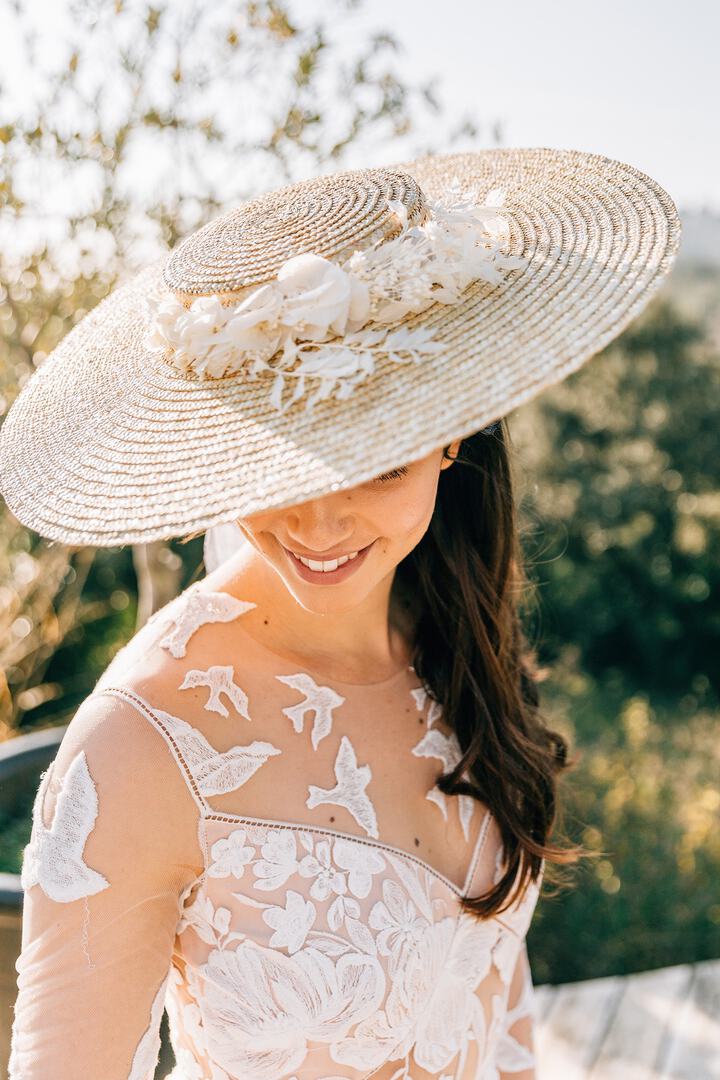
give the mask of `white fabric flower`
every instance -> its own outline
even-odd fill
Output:
[[[228,933],[231,919],[231,913],[229,909],[223,906],[215,907],[208,896],[199,893],[192,905],[185,910],[176,927],[176,933],[183,933],[188,927],[192,927],[200,939],[205,943],[214,945]]]
[[[404,1003],[417,1018],[413,1033],[413,1057],[418,1065],[433,1075],[448,1067],[470,1038],[476,1039],[481,1060],[485,1057],[487,1035],[484,1010],[475,990],[490,970],[490,950],[498,934],[498,925],[491,920],[482,922],[465,913],[461,913],[457,924],[447,918],[427,928],[416,948],[408,954],[402,971],[398,975],[397,989]]]
[[[260,352],[270,357],[277,349],[281,340],[281,333],[275,324],[282,305],[282,296],[276,286],[267,284],[252,292],[242,303],[235,307],[221,334],[222,341],[236,351]]]
[[[363,899],[369,895],[372,885],[372,876],[381,872],[386,868],[386,862],[380,852],[369,847],[365,848],[355,843],[340,838],[335,841],[333,848],[333,857],[335,864],[343,870],[349,871],[348,886],[353,896]]]
[[[427,920],[419,915],[415,906],[396,882],[387,878],[383,883],[383,901],[378,901],[372,908],[369,918],[369,925],[378,932],[376,940],[379,954],[389,957],[389,970],[393,976],[404,966],[407,957],[424,933],[428,925]]]
[[[338,895],[346,894],[347,888],[345,876],[332,866],[329,840],[318,841],[315,847],[315,854],[308,854],[300,861],[299,870],[300,875],[307,878],[314,877],[315,879],[310,889],[310,895],[320,901],[326,900],[332,892]]]
[[[361,910],[356,900],[344,895],[337,895],[335,899],[331,904],[327,912],[327,920],[329,928],[333,931],[337,931],[340,927],[346,918],[359,920],[361,916]]]
[[[510,236],[509,225],[500,210],[505,198],[501,189],[492,190],[481,206],[477,190],[464,193],[459,180],[450,184],[443,198],[430,204],[431,213],[421,225],[409,226],[407,208],[398,200],[388,200],[388,208],[400,221],[399,235],[355,252],[340,264],[310,252],[291,257],[282,264],[274,280],[251,291],[237,306],[223,305],[218,297],[199,297],[187,307],[174,296],[151,302],[155,316],[145,344],[152,351],[163,353],[177,367],[212,379],[243,370],[250,380],[261,374],[274,376],[269,392],[269,403],[280,412],[302,398],[307,409],[323,398],[347,399],[375,369],[376,357],[383,356],[402,363],[419,362],[445,348],[427,328],[418,327],[401,340],[386,328],[437,303],[455,304],[472,281],[499,282],[508,271],[528,266],[528,260],[507,255],[503,250]]]
[[[306,900],[297,892],[289,890],[286,895],[287,899],[285,907],[271,906],[263,912],[263,919],[275,932],[270,939],[269,946],[276,948],[286,948],[290,954],[297,952],[304,944],[308,932],[315,921],[316,909],[313,903]]]
[[[248,940],[235,950],[214,950],[202,968],[206,988],[203,1010],[208,1045],[212,1047],[212,1058],[231,1075],[250,1080],[274,1080],[300,1069],[307,1055],[308,1045],[315,1041],[331,1044],[346,1037],[351,1028],[374,1014],[385,993],[385,978],[381,966],[373,957],[348,952],[335,961],[312,948],[301,949],[291,956]]]
[[[262,860],[258,860],[253,867],[254,872],[257,879],[254,884],[254,888],[266,891],[273,891],[283,885],[298,868],[296,839],[292,831],[288,830],[273,830],[268,833],[266,841],[261,848]]]
[[[324,341],[331,329],[335,335],[340,335],[363,324],[369,312],[369,293],[366,285],[347,273],[338,265],[318,255],[308,253],[296,256],[286,261],[277,274],[277,282],[285,298],[280,319],[283,325],[302,328],[302,336],[308,340]]]
[[[246,866],[253,860],[256,850],[246,844],[246,831],[242,829],[235,829],[225,838],[221,838],[213,844],[211,849],[212,861],[208,868],[208,875],[214,877],[226,877],[232,874],[237,880],[243,876]]]

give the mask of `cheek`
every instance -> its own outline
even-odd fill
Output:
[[[239,519],[238,523],[249,542],[262,551],[268,546],[268,534],[272,532],[274,527],[277,523],[277,515],[268,513],[253,515],[247,518]]]
[[[410,550],[422,537],[427,529],[433,513],[435,498],[435,489],[428,491],[424,485],[420,490],[404,493],[402,498],[395,500],[388,500],[388,505],[384,506],[377,517],[381,534],[387,537],[391,545]]]

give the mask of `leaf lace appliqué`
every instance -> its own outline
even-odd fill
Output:
[[[208,796],[232,792],[247,782],[269,757],[278,755],[282,752],[267,741],[254,741],[247,746],[237,745],[224,752],[216,751],[200,732],[182,719],[157,708],[155,713],[167,727],[175,739],[185,760],[203,795]]]

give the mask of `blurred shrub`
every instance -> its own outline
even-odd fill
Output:
[[[592,675],[616,668],[638,683],[673,695],[691,693],[694,679],[707,680],[717,694],[720,684],[720,563],[716,555],[720,539],[720,476],[717,466],[720,438],[717,419],[720,408],[720,358],[699,324],[688,322],[664,296],[597,358],[519,413],[517,428],[521,458],[536,483],[526,506],[531,522],[538,520],[552,557],[543,559],[539,577],[545,598],[542,631],[546,662],[550,662],[566,642],[579,647],[581,666]]]
[[[684,315],[674,303],[671,281],[621,337],[578,372],[516,413],[512,429],[521,469],[525,543],[540,601],[533,630],[550,676],[543,687],[544,710],[568,737],[579,762],[564,782],[567,831],[606,856],[581,865],[575,889],[539,903],[529,937],[535,981],[568,981],[720,956],[720,755],[718,694],[720,638],[720,494],[718,413],[720,409],[720,357],[707,325]]]

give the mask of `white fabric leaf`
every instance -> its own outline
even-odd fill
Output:
[[[377,955],[377,949],[372,935],[367,927],[359,920],[348,917],[345,920],[345,925],[349,936],[353,943],[361,952],[373,955]]]

